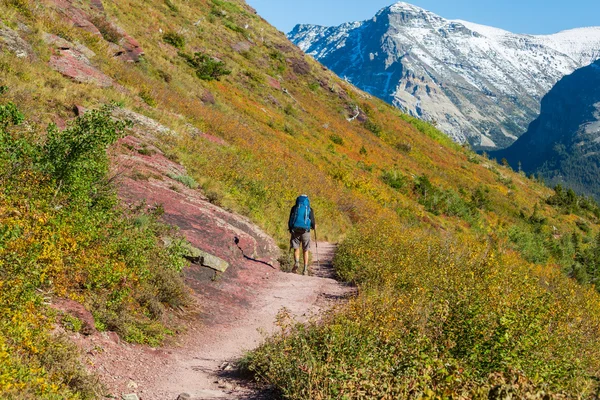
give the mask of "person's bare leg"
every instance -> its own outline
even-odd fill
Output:
[[[308,271],[308,266],[309,256],[308,251],[307,249],[303,251],[303,259],[304,265],[303,274],[306,275]]]
[[[299,265],[300,249],[298,248],[299,249],[294,249],[294,266],[292,270],[293,273],[297,272]]]

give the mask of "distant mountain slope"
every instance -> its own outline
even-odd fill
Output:
[[[468,142],[477,147],[505,147],[511,144],[538,114],[540,99],[561,77],[600,58],[600,28],[582,28],[545,36],[519,35],[495,28],[457,20],[448,20],[418,7],[401,2],[380,10],[373,19],[362,22],[347,23],[336,27],[298,25],[287,35],[293,42],[339,75],[366,91],[383,99],[414,116],[434,123],[457,142]]]
[[[543,98],[541,114],[529,127],[528,131],[524,134],[509,148],[491,154],[498,159],[506,158],[511,165],[516,168],[520,165],[525,172],[539,174],[551,184],[563,184],[581,193],[591,194],[600,199],[600,183],[597,178],[600,174],[600,59],[589,66],[580,69],[563,79]]]

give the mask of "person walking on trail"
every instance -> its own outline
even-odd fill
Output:
[[[307,195],[301,195],[296,200],[296,204],[291,208],[288,224],[288,228],[291,235],[290,244],[292,249],[294,249],[294,266],[291,272],[296,273],[299,267],[300,249],[302,245],[303,253],[303,261],[304,265],[303,274],[306,275],[308,271],[308,253],[311,239],[310,230],[316,228],[316,224],[313,210],[310,206],[310,202]]]

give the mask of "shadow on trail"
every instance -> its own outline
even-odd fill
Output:
[[[275,266],[270,263],[250,257],[245,254],[243,249],[239,246],[239,239],[236,235],[236,237],[234,237],[234,242],[238,248],[241,252],[244,259],[254,262],[266,265],[272,268],[273,269],[277,269]]]
[[[337,244],[324,242],[311,242],[312,261],[309,267],[310,275],[315,277],[338,280],[333,263],[333,259],[337,248]]]

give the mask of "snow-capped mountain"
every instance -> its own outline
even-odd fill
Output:
[[[407,3],[401,2],[380,10],[375,17],[367,21],[348,23],[335,27],[297,25],[288,35],[290,40],[336,73],[364,90],[385,100],[413,115],[432,122],[458,142],[468,141],[476,147],[501,148],[508,146],[527,129],[527,125],[538,115],[541,98],[564,76],[600,58],[600,27],[574,29],[551,35],[524,35],[460,20],[447,20],[433,13]]]

